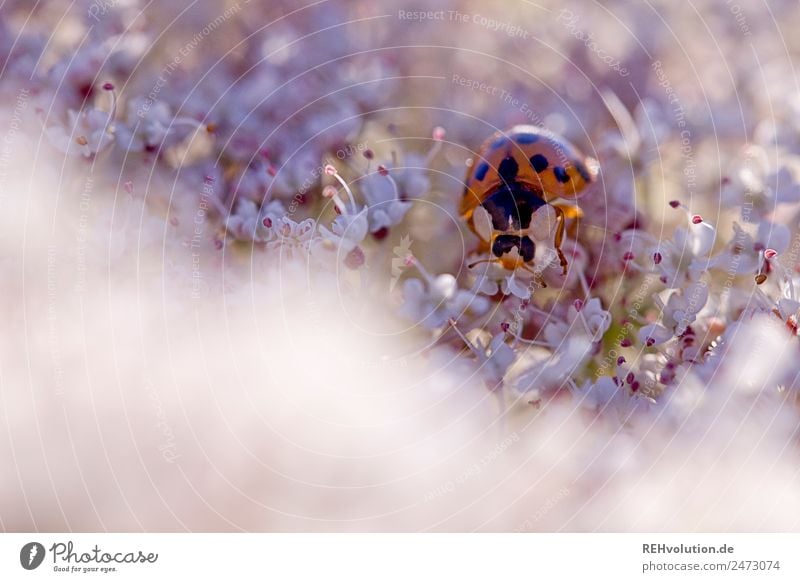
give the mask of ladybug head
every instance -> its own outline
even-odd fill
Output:
[[[514,269],[519,267],[523,264],[532,262],[535,255],[535,243],[527,236],[521,236],[510,234],[499,234],[495,236],[491,246],[491,251],[494,256],[498,258],[505,268],[510,269]]]

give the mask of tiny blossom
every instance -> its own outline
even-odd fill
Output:
[[[284,206],[280,201],[272,201],[260,209],[253,201],[246,199],[238,199],[235,210],[226,220],[226,229],[231,235],[240,240],[251,240],[257,242],[265,242],[273,239],[275,226],[286,213]]]
[[[330,230],[323,226],[319,226],[321,237],[317,244],[312,248],[312,252],[319,258],[326,254],[333,254],[341,260],[345,260],[350,257],[349,266],[355,265],[352,254],[361,245],[369,232],[368,207],[358,208],[353,192],[347,183],[338,173],[335,167],[327,165],[324,170],[327,175],[335,177],[342,186],[348,198],[341,197],[335,187],[329,187],[323,192],[332,199],[339,215],[334,220]]]
[[[581,406],[593,410],[605,411],[608,410],[615,410],[623,396],[623,392],[609,376],[602,376],[594,382],[586,380],[582,386],[578,387],[572,383],[569,384],[572,394],[578,401]]]
[[[742,226],[737,223],[733,223],[734,234],[724,249],[710,261],[709,266],[729,273],[742,274],[758,274],[762,267],[766,249],[778,254],[788,249],[790,241],[790,234],[787,226],[764,220],[759,222],[754,233],[751,225]]]
[[[625,250],[622,258],[631,266],[646,271],[654,270],[660,274],[662,282],[670,286],[681,287],[685,282],[696,281],[714,262],[710,255],[717,237],[716,228],[706,220],[695,220],[696,216],[690,214],[684,208],[689,224],[685,227],[677,227],[670,238],[657,239],[649,233],[637,229],[623,232],[619,243],[622,249],[645,249],[645,255],[651,259],[649,263],[645,262],[640,266],[632,262],[637,257],[631,250]],[[674,208],[680,208],[681,204],[675,200]]]
[[[423,198],[431,191],[431,166],[442,148],[445,132],[443,128],[437,126],[433,131],[433,144],[426,154],[413,153],[407,153],[404,157],[402,165],[394,175],[404,200],[413,200]]]
[[[45,78],[52,87],[58,87],[61,100],[66,102],[70,107],[79,108],[91,102],[91,98],[95,92],[95,84],[102,64],[108,57],[108,50],[99,43],[87,42],[72,53],[61,56],[47,72]]]
[[[655,301],[662,308],[662,324],[647,324],[638,331],[638,340],[648,346],[663,344],[674,337],[683,335],[691,324],[696,321],[697,315],[705,308],[709,295],[709,291],[707,285],[703,283],[692,283],[685,289],[674,290],[670,293],[667,303],[663,304],[658,296]]]
[[[457,319],[465,314],[476,315],[482,315],[488,308],[488,301],[467,290],[460,289],[454,276],[450,274],[443,274],[436,276],[431,276],[415,259],[413,263],[422,276],[422,280],[415,278],[408,278],[403,285],[403,304],[398,313],[403,317],[419,324],[428,329],[439,329],[452,319]]]
[[[267,229],[268,233],[266,237],[266,249],[282,261],[300,259],[307,259],[311,250],[318,242],[318,238],[316,234],[317,226],[313,219],[307,219],[297,222],[287,216],[282,216],[275,219],[271,219],[272,227]]]
[[[475,293],[491,296],[501,293],[506,296],[513,296],[522,299],[529,299],[538,284],[524,272],[516,271],[510,271],[492,260],[489,256],[482,255],[475,258],[472,262],[476,265],[471,269],[474,281],[471,287]]]
[[[540,391],[548,389],[556,389],[567,385],[570,377],[579,371],[590,357],[592,352],[592,344],[585,336],[579,335],[570,336],[551,352],[543,353],[533,362],[518,366],[523,369],[514,375],[512,386],[516,391],[524,393],[532,391]]]
[[[66,125],[53,125],[46,128],[46,133],[52,145],[64,153],[86,157],[92,157],[113,144],[113,117],[110,113],[93,108],[88,108],[79,112],[72,110],[68,110],[68,120]]]
[[[259,204],[266,199],[269,188],[271,182],[271,178],[264,164],[259,161],[255,161],[238,172],[230,178],[227,184],[231,197],[237,199],[242,198],[246,198]]]
[[[584,337],[591,342],[599,342],[611,326],[611,314],[602,308],[602,304],[598,298],[592,298],[581,305],[579,310],[574,303],[569,309],[566,322],[555,321],[548,324],[544,330],[544,336],[547,342],[551,347],[556,348],[564,342],[568,337],[578,335]]]
[[[375,233],[383,229],[387,229],[400,223],[411,207],[411,203],[401,200],[397,183],[389,172],[384,175],[379,172],[374,172],[366,175],[360,184],[368,209],[369,229],[371,233]]]
[[[163,101],[154,101],[141,97],[136,97],[127,104],[127,115],[125,123],[118,124],[116,135],[116,140],[119,147],[134,152],[153,151],[170,144],[186,136],[186,129],[195,130],[205,128],[202,124],[192,119],[174,116],[168,104]],[[167,142],[169,136],[173,142]]]
[[[740,208],[743,217],[754,210],[758,216],[764,218],[782,204],[789,204],[800,202],[800,183],[797,179],[797,172],[788,165],[783,165],[771,172],[769,158],[765,149],[757,145],[753,145],[744,149],[742,156],[735,161],[737,171],[732,175],[736,178],[723,188],[722,199],[726,203]]]
[[[480,365],[479,372],[483,377],[490,388],[498,387],[502,382],[508,370],[516,359],[516,355],[506,342],[506,333],[502,332],[491,337],[488,333],[477,330],[472,334],[463,335],[458,329],[455,321],[450,321],[452,327],[465,344],[476,357]],[[470,335],[475,336],[472,341],[467,337]]]

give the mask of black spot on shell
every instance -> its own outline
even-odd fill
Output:
[[[498,168],[498,172],[501,178],[502,179],[507,182],[511,182],[515,180],[519,171],[519,166],[515,159],[512,156],[508,156],[502,160]]]
[[[547,159],[544,155],[540,154],[536,154],[530,157],[530,162],[533,168],[537,173],[541,173],[542,171],[546,170],[549,164]]]
[[[490,168],[488,163],[484,161],[480,163],[477,167],[474,175],[476,180],[482,181],[485,177]]]
[[[565,168],[560,166],[555,166],[553,170],[554,175],[560,183],[565,183],[569,182],[570,178]]]
[[[490,215],[494,229],[502,231],[517,228],[529,228],[532,215],[535,211],[546,203],[540,196],[516,182],[508,186],[504,186],[484,201],[482,205]]]

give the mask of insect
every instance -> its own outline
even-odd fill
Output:
[[[466,186],[459,211],[470,228],[479,235],[473,220],[474,211],[480,206],[487,211],[492,223],[491,240],[485,241],[493,257],[487,262],[497,262],[511,270],[520,268],[531,271],[536,248],[532,237],[532,217],[534,212],[547,204],[555,210],[556,222],[553,244],[558,254],[563,273],[567,273],[567,261],[561,249],[564,236],[566,218],[580,218],[580,208],[565,202],[578,199],[597,178],[599,166],[593,158],[586,157],[567,140],[545,129],[530,125],[517,125],[506,131],[497,132],[484,142],[467,175]]]

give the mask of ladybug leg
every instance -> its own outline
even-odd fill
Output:
[[[583,211],[577,206],[571,204],[561,203],[551,203],[551,206],[561,211],[566,219],[579,219],[583,217]]]
[[[566,219],[580,219],[583,215],[582,210],[577,206],[571,204],[555,203],[550,205],[555,209],[557,217],[557,221],[554,245],[558,254],[563,272],[566,276],[568,263],[561,249],[564,237],[566,226]]]
[[[554,245],[559,257],[563,274],[566,275],[567,271],[568,263],[564,254],[561,248],[563,242],[566,222],[564,210],[561,207],[554,205],[557,217],[557,222],[554,240]]]

